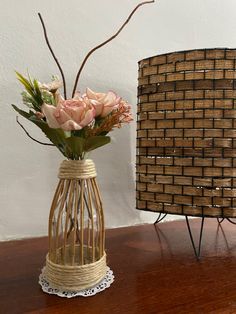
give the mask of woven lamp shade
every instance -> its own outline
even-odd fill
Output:
[[[203,49],[170,53],[147,58],[139,62],[138,110],[137,119],[137,209],[157,212],[195,216],[218,217],[236,217],[236,129],[236,49]]]

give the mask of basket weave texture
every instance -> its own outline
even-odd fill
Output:
[[[137,209],[167,213],[197,216],[222,217],[236,217],[236,158],[236,65],[236,49],[219,48],[221,49],[205,49],[176,52],[147,58],[139,62],[138,110],[137,117]]]

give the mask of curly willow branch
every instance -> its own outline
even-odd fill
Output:
[[[81,73],[87,61],[91,54],[95,52],[98,49],[105,45],[119,35],[119,34],[123,29],[128,22],[129,22],[131,18],[138,8],[145,4],[153,3],[156,1],[154,0],[150,1],[146,1],[142,2],[135,7],[126,20],[122,25],[118,31],[111,37],[97,46],[90,50],[83,61],[79,70],[76,77],[74,86],[72,94],[72,98],[75,94],[76,90]]]
[[[49,42],[46,29],[43,19],[40,13],[38,13],[38,15],[39,17],[43,28],[44,34],[45,39],[48,47],[58,67],[62,77],[64,93],[64,97],[66,100],[66,83],[64,74],[61,66]]]
[[[56,146],[54,144],[46,143],[39,141],[32,137],[25,128],[19,121],[18,116],[16,116],[16,121],[24,131],[29,138],[38,143],[42,145],[52,146]]]

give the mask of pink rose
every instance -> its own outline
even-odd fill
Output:
[[[84,101],[78,94],[73,99],[63,100],[61,98],[56,106],[45,104],[42,105],[42,112],[45,116],[49,127],[54,128],[60,128],[66,131],[79,130],[90,124],[93,120],[95,116],[95,110],[93,106],[89,103]]]
[[[106,117],[109,114],[114,110],[118,108],[118,105],[121,99],[121,98],[117,96],[114,92],[110,91],[107,94],[103,93],[96,93],[91,90],[92,89],[87,88],[84,97],[88,99],[90,103],[94,106],[95,110],[95,117],[99,116],[102,118]]]

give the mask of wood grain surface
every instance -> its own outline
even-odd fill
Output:
[[[86,298],[65,299],[43,293],[38,283],[38,277],[44,262],[48,244],[46,238],[41,238],[0,243],[0,313],[5,314],[25,313],[50,314],[74,313],[89,314],[134,314],[142,313],[146,314],[166,313],[170,314],[193,313],[218,313],[223,314],[236,313],[236,226],[224,221],[222,225],[223,229],[219,228],[216,219],[210,218],[206,222],[203,236],[202,257],[199,263],[195,259],[187,231],[185,221],[168,222],[159,224],[157,231],[153,225],[146,225],[108,230],[106,234],[107,239],[106,243],[108,262],[115,274],[115,281],[110,288],[95,296]],[[191,222],[195,237],[197,237],[200,225],[200,220],[194,218]]]

